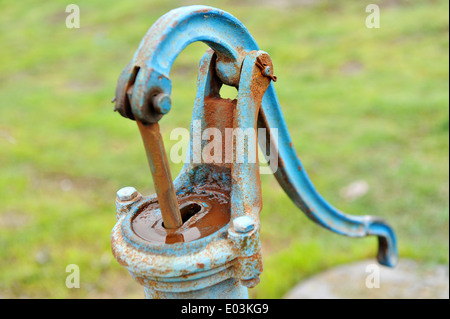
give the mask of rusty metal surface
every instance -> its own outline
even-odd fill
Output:
[[[120,75],[116,91],[116,110],[123,116],[137,121],[141,132],[157,192],[147,198],[136,192],[133,197],[123,196],[116,199],[118,221],[112,232],[111,239],[113,253],[118,262],[127,268],[135,280],[142,284],[148,297],[201,296],[210,293],[213,298],[228,290],[231,296],[246,296],[247,287],[253,287],[258,283],[262,267],[261,248],[259,236],[262,202],[257,147],[258,139],[256,133],[243,144],[232,138],[230,147],[226,129],[254,130],[265,127],[267,136],[266,143],[275,144],[279,166],[274,172],[276,179],[296,205],[316,223],[339,234],[355,237],[374,235],[379,239],[378,261],[385,265],[394,266],[397,259],[396,237],[391,227],[383,220],[370,216],[355,216],[344,214],[331,205],[317,193],[294,149],[272,82],[276,81],[271,60],[267,53],[260,51],[255,41],[242,24],[230,14],[218,9],[204,6],[191,6],[174,9],[162,17],[149,29],[133,58]],[[171,81],[169,75],[173,61],[186,46],[195,41],[204,41],[210,48],[201,59],[197,83],[197,91],[192,117],[188,160],[172,184],[170,173],[157,122],[171,110]],[[223,147],[204,157],[198,150],[203,150],[210,140],[198,139],[198,133],[207,128],[216,128],[221,134]],[[223,84],[238,88],[237,100],[221,99],[219,92]],[[274,138],[273,129],[278,129],[278,139]],[[243,154],[242,161],[236,160],[239,152]],[[252,152],[257,161],[250,160]],[[227,154],[231,147],[231,159]]]
[[[178,228],[183,224],[172,180],[169,164],[160,132],[159,123],[144,124],[138,120],[136,120],[142,137],[148,160],[158,200],[159,207],[165,227],[169,229],[174,229]]]
[[[182,217],[182,225],[174,229],[166,227],[164,219],[158,203],[153,203],[148,206],[133,219],[132,224],[133,231],[140,237],[148,242],[172,244],[179,242],[190,242],[207,236],[215,232],[226,225],[230,220],[230,201],[229,196],[215,190],[203,189],[200,193],[184,194],[177,198],[180,206],[180,210]]]

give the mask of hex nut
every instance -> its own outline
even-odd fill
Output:
[[[249,232],[255,228],[255,224],[252,218],[248,216],[242,216],[235,218],[233,221],[233,226],[235,231],[239,233],[245,233]]]
[[[125,188],[121,188],[118,192],[117,190],[117,198],[121,201],[129,201],[133,199],[139,195],[139,194],[135,188],[133,187],[123,187]]]

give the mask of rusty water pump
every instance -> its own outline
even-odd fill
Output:
[[[296,205],[317,224],[337,233],[353,237],[378,236],[379,246],[377,259],[381,264],[393,267],[398,259],[395,235],[391,227],[381,219],[370,216],[353,216],[342,213],[326,202],[316,191],[295,152],[272,82],[276,81],[270,56],[259,48],[255,41],[241,22],[227,12],[207,6],[189,6],[172,10],[160,18],[147,32],[133,58],[120,75],[116,91],[116,110],[123,116],[136,121],[141,133],[153,178],[156,194],[144,197],[132,187],[125,187],[117,192],[117,222],[111,234],[112,251],[115,257],[144,288],[146,298],[248,298],[248,289],[258,284],[262,268],[261,245],[259,237],[262,202],[257,148],[258,140],[262,149],[275,149],[276,157],[268,160],[279,164],[273,171],[276,179]],[[169,75],[174,60],[187,45],[196,41],[202,41],[210,47],[200,61],[197,89],[192,118],[189,150],[186,163],[173,183],[158,121],[171,110],[171,81]],[[197,136],[208,129],[220,136],[221,147],[203,157],[207,142]],[[219,90],[223,84],[238,88],[238,97],[234,100],[220,98]],[[247,143],[232,135],[230,144],[229,131],[246,132]],[[265,139],[258,139],[257,128],[264,128]]]

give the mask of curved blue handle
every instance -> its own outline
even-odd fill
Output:
[[[172,10],[160,18],[149,30],[142,41],[131,62],[121,73],[116,94],[119,106],[126,102],[129,86],[133,83],[131,105],[133,116],[145,122],[145,108],[148,101],[146,94],[154,89],[170,94],[171,88],[169,74],[172,64],[180,52],[189,44],[196,41],[202,41],[211,47],[220,59],[227,62],[222,64],[220,72],[224,78],[223,81],[237,81],[233,77],[239,76],[239,69],[247,53],[260,48],[243,24],[229,13],[208,6],[189,6]],[[378,236],[379,240],[378,260],[381,264],[394,267],[398,259],[395,232],[386,222],[376,217],[368,216],[355,216],[344,214],[332,206],[316,191],[292,145],[290,136],[272,83],[264,94],[259,117],[259,125],[268,129],[278,128],[278,156],[280,165],[275,175],[279,183],[297,206],[316,223],[336,233],[353,237],[362,237],[370,235]],[[130,114],[122,110],[121,115]]]
[[[278,128],[278,159],[279,166],[277,170],[274,174],[279,183],[291,199],[308,217],[321,226],[339,234],[354,237],[364,237],[370,235],[376,235],[379,239],[379,248],[377,256],[379,263],[393,268],[396,265],[398,257],[396,238],[394,231],[385,221],[377,217],[371,216],[357,216],[345,214],[341,212],[328,203],[316,190],[296,153],[277,98],[273,84],[271,84],[265,94],[262,103],[262,109],[259,119],[259,125],[268,129],[273,128]]]

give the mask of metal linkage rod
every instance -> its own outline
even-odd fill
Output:
[[[180,227],[183,224],[181,215],[179,210],[178,203],[171,175],[168,161],[161,135],[159,125],[158,123],[149,124],[145,124],[138,120],[136,120],[142,137],[148,160],[151,171],[156,192],[165,228],[172,229]]]

